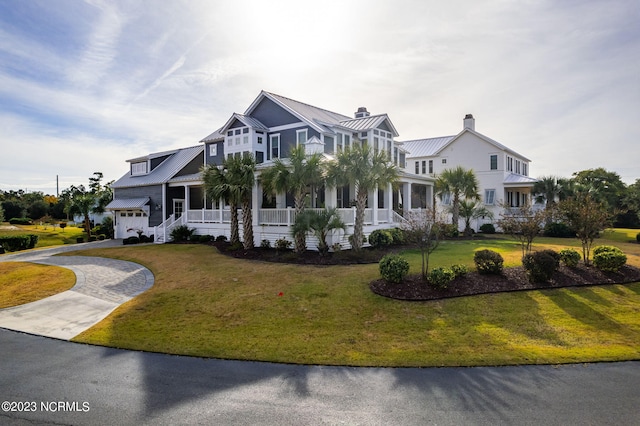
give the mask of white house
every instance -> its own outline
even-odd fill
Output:
[[[531,202],[531,191],[536,179],[530,177],[530,160],[500,143],[476,131],[474,117],[470,113],[464,117],[462,131],[456,135],[406,141],[401,144],[407,152],[407,169],[417,175],[435,177],[444,170],[461,166],[474,172],[478,179],[481,201],[487,209],[493,212],[495,219],[499,219],[502,209],[500,205],[505,203],[514,208]],[[481,224],[492,221],[487,218],[478,220],[473,226],[476,232]],[[441,203],[447,206],[451,201],[445,196]],[[462,219],[459,228],[464,229]]]

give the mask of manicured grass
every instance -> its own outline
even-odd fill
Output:
[[[212,247],[196,245],[155,245],[86,251],[82,254],[119,258],[140,263],[153,270],[156,281],[151,289],[122,306],[106,319],[74,340],[81,342],[134,349],[210,357],[316,364],[375,366],[433,366],[559,363],[640,359],[640,283],[485,295],[427,302],[401,302],[374,295],[368,288],[368,282],[379,277],[377,264],[327,267],[302,266],[245,261],[222,256]],[[498,237],[483,240],[444,242],[432,256],[431,267],[463,263],[473,267],[472,257],[475,250],[488,248],[502,252],[507,265],[519,264],[520,246],[513,240]],[[405,253],[415,274],[420,270],[420,257],[416,250]],[[574,240],[546,239],[537,248],[549,246],[562,247],[573,244]],[[630,265],[640,266],[640,252],[628,253]]]
[[[5,308],[35,301],[67,290],[74,286],[76,278],[74,273],[70,270],[61,267],[20,262],[0,262],[0,308]]]
[[[76,238],[84,235],[83,229],[72,226],[67,226],[66,228],[62,229],[57,226],[55,228],[51,225],[43,226],[45,225],[11,225],[20,229],[16,230],[0,229],[0,235],[34,234],[38,235],[38,241],[36,248],[76,243]]]

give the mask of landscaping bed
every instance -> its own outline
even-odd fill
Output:
[[[504,268],[502,275],[480,274],[474,271],[453,280],[445,290],[432,287],[422,280],[420,275],[409,275],[399,284],[390,283],[382,279],[376,280],[370,283],[370,289],[376,294],[394,299],[420,301],[442,299],[454,297],[491,293],[528,290],[534,290],[606,284],[619,284],[640,281],[640,269],[626,264],[617,272],[604,272],[592,266],[588,267],[581,263],[575,269],[562,266],[554,274],[551,280],[546,283],[531,283],[528,278],[523,267]]]

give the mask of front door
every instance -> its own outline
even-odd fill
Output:
[[[176,199],[174,201],[174,215],[175,219],[177,219],[181,217],[184,211],[184,200],[180,200]]]

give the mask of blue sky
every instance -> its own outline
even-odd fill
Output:
[[[85,183],[95,170],[103,172],[107,181],[117,179],[128,170],[125,160],[156,151],[191,146],[225,123],[233,112],[243,112],[262,89],[348,115],[365,105],[371,113],[388,113],[403,140],[456,134],[461,130],[464,114],[473,113],[477,130],[533,160],[530,172],[534,177],[548,175],[570,176],[572,172],[601,166],[618,173],[628,184],[640,177],[640,9],[636,1],[446,1],[403,0],[306,2],[295,0],[254,1],[240,0],[138,1],[0,0],[0,190],[23,189],[55,194],[55,176],[60,175],[60,188]]]

